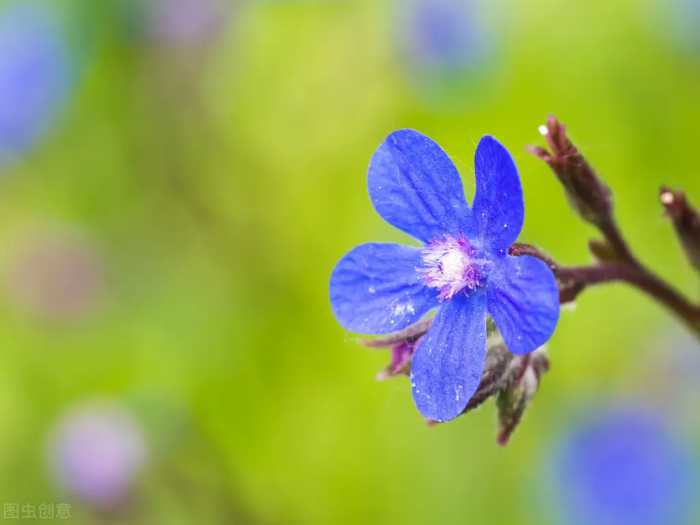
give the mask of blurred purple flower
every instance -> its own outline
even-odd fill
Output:
[[[414,73],[429,76],[442,73],[464,73],[478,68],[486,63],[492,47],[483,16],[483,6],[479,0],[399,0],[398,6],[400,26],[399,35],[400,47],[409,66]]]
[[[198,45],[206,42],[220,33],[224,27],[231,2],[226,2],[222,0],[153,0],[151,10],[151,35],[157,41],[168,45],[188,47]]]
[[[36,315],[52,319],[62,319],[75,318],[86,313],[94,307],[105,285],[102,262],[93,248],[86,242],[74,237],[56,235],[48,237],[31,238],[10,261],[7,282],[8,295],[20,306]]]
[[[129,413],[119,406],[106,403],[93,403],[78,407],[63,416],[50,438],[49,449],[50,468],[58,485],[85,503],[101,508],[111,508],[123,502],[133,482],[146,462],[147,452],[144,437],[139,426]]]
[[[690,452],[671,432],[664,420],[656,413],[637,406],[620,406],[588,417],[566,436],[559,451],[554,456],[554,498],[561,506],[564,523],[572,525],[679,525],[691,523],[696,487],[695,461]]]
[[[65,100],[70,83],[71,60],[65,36],[55,16],[49,8],[37,3],[19,3],[4,6],[0,12],[0,164],[4,163],[29,149],[46,130],[55,114]]]
[[[199,47],[210,42],[220,35],[225,28],[232,12],[236,7],[239,0],[117,0],[117,15],[122,25],[123,34],[131,43],[153,45],[170,49],[175,48],[185,49]]]
[[[437,307],[437,313],[428,332],[421,339],[412,358],[411,375],[414,402],[423,416],[434,421],[448,421],[461,414],[480,383],[487,353],[486,336],[486,313],[493,318],[510,352],[521,355],[532,352],[547,341],[553,332],[559,316],[559,296],[557,284],[549,267],[540,260],[529,256],[513,257],[507,251],[520,233],[525,218],[521,185],[517,169],[508,151],[491,136],[482,137],[475,154],[476,193],[472,209],[467,204],[459,173],[445,152],[429,138],[413,130],[400,130],[391,134],[374,154],[369,167],[368,186],[370,197],[377,211],[387,222],[414,237],[423,244],[422,248],[385,243],[369,243],[358,246],[343,257],[333,270],[330,282],[330,298],[335,317],[344,328],[360,333],[381,334],[399,331],[417,322],[431,310]],[[398,361],[406,357],[406,351],[396,353]]]

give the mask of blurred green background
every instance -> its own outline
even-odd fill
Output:
[[[64,100],[33,145],[0,166],[0,429],[0,492],[2,503],[72,502],[72,522],[309,524],[396,523],[557,524],[542,493],[541,470],[555,441],[577,411],[620,397],[648,392],[647,362],[663,359],[682,330],[665,310],[620,284],[584,292],[574,309],[565,311],[549,347],[553,367],[508,448],[498,448],[493,404],[446,425],[428,429],[415,410],[406,378],[377,383],[374,378],[389,360],[386,352],[363,348],[333,320],[328,301],[328,277],[335,262],[354,245],[371,240],[407,242],[373,212],[365,187],[366,168],[374,150],[389,132],[405,126],[423,131],[446,149],[461,171],[468,196],[473,196],[473,150],[482,134],[493,134],[509,148],[520,169],[526,200],[526,220],[522,238],[568,264],[589,262],[585,241],[595,234],[570,211],[559,185],[543,163],[525,153],[525,145],[543,142],[536,129],[551,112],[568,124],[571,135],[613,189],[619,222],[642,259],[692,297],[699,287],[657,202],[660,184],[681,188],[700,204],[697,156],[700,79],[700,49],[684,36],[670,3],[638,0],[605,1],[501,0],[478,7],[488,50],[461,69],[416,65],[405,49],[407,0],[230,1],[201,28],[180,38],[153,29],[152,1],[56,1],[50,3],[68,36],[72,79]],[[51,471],[51,435],[65,413],[94,400],[110,400],[129,412],[142,430],[147,457],[118,509],[96,510],[67,493]],[[677,430],[697,442],[698,428],[692,423]],[[195,0],[189,9],[208,8]]]

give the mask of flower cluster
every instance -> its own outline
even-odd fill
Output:
[[[517,355],[529,354],[546,342],[554,331],[559,315],[559,296],[557,283],[549,267],[538,258],[528,256],[512,257],[507,251],[518,236],[523,225],[524,211],[521,184],[515,164],[506,149],[492,137],[486,136],[480,141],[475,154],[476,194],[472,208],[467,204],[459,174],[446,153],[431,139],[413,130],[401,130],[391,134],[373,155],[368,174],[369,195],[377,211],[386,221],[420,241],[422,248],[384,243],[371,243],[358,246],[341,259],[333,271],[330,282],[330,297],[335,316],[345,329],[366,334],[385,334],[402,330],[419,321],[436,307],[437,312],[424,336],[416,341],[410,364],[413,398],[420,413],[431,421],[448,421],[463,412],[481,384],[487,352],[487,314],[493,319],[509,351]],[[406,348],[396,350],[395,367],[405,366]]]

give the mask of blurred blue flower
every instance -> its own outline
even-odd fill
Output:
[[[129,412],[119,406],[106,403],[92,403],[77,408],[64,415],[51,437],[49,445],[49,457],[50,467],[57,483],[74,496],[88,504],[101,508],[110,508],[118,505],[124,501],[133,482],[145,463],[147,454],[144,437],[140,428]]]
[[[481,12],[481,6],[479,0],[401,0],[399,12],[403,22],[399,31],[400,45],[411,68],[429,73],[448,72],[461,72],[476,68],[485,63],[491,47]]]
[[[659,415],[647,409],[631,406],[619,406],[604,412],[590,416],[579,424],[564,440],[560,449],[554,456],[554,498],[561,506],[564,522],[571,525],[676,525],[689,524],[692,517],[696,476],[694,459],[689,451],[673,434]]]
[[[498,52],[506,30],[500,12],[493,1],[475,0],[396,0],[396,35],[397,45],[405,74],[421,100],[436,109],[442,107],[451,111],[490,96],[500,61]]]
[[[371,243],[358,246],[341,259],[333,271],[330,282],[330,296],[334,314],[342,326],[355,332],[381,334],[400,330],[416,322],[433,308],[440,307],[428,333],[421,339],[412,361],[411,376],[415,403],[423,416],[436,421],[450,420],[460,414],[479,385],[486,355],[486,313],[492,316],[511,352],[521,354],[532,352],[550,338],[559,317],[558,288],[552,272],[541,260],[529,256],[513,257],[506,253],[522,229],[524,214],[521,184],[515,164],[506,149],[492,137],[482,137],[475,154],[476,194],[472,210],[467,204],[459,174],[445,152],[429,138],[413,130],[401,130],[391,134],[373,155],[368,174],[368,190],[375,208],[386,221],[425,244],[420,248],[383,243]]]
[[[664,2],[659,7],[665,11],[670,8],[674,21],[674,34],[681,45],[695,51],[700,51],[700,32],[698,28],[700,25],[700,0],[672,0],[670,3]]]
[[[33,2],[7,4],[0,12],[0,111],[0,165],[29,149],[48,128],[57,111],[65,100],[70,83],[71,69],[71,60],[66,40],[54,13],[48,8]]]

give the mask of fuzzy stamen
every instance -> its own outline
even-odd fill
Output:
[[[423,266],[416,269],[428,287],[436,288],[439,292],[439,299],[442,301],[450,299],[463,290],[473,290],[481,284],[483,277],[483,269],[489,262],[479,258],[475,249],[463,236],[455,237],[448,235],[444,237],[433,241],[424,248],[421,255]]]

